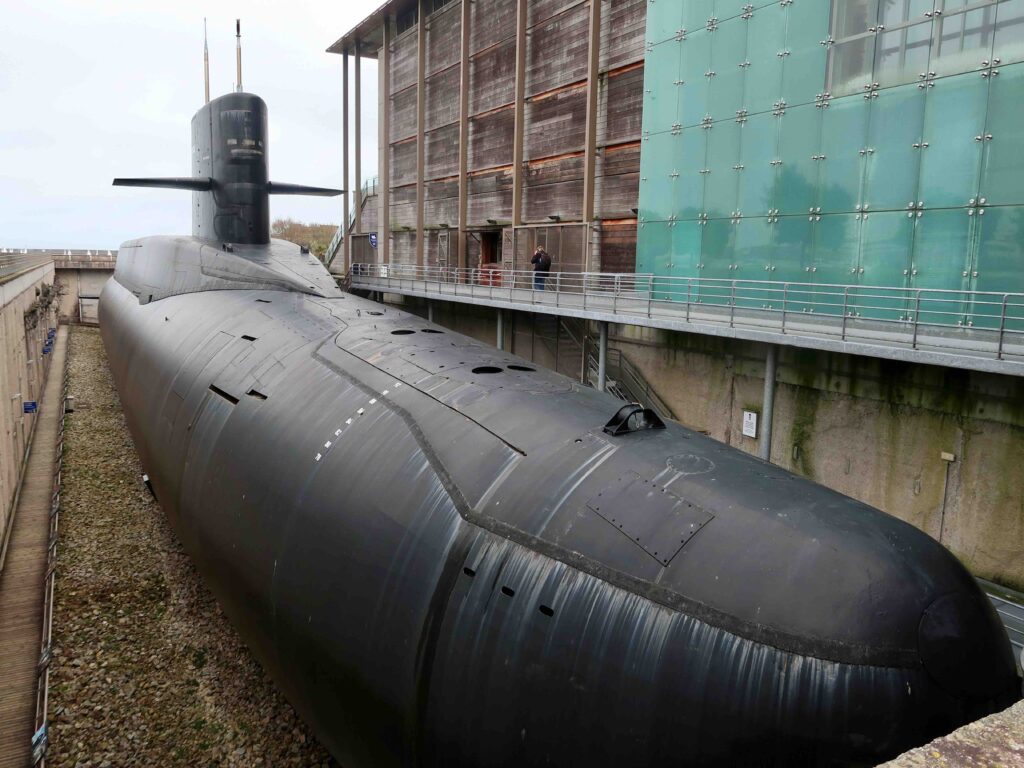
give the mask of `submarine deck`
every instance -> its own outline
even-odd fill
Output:
[[[163,514],[142,483],[139,465],[107,366],[98,330],[75,326],[70,333],[69,380],[77,401],[76,412],[66,422],[60,553],[54,624],[54,660],[51,665],[51,748],[47,758],[55,765],[117,765],[129,760],[157,766],[208,763],[231,765],[336,765],[264,674],[227,621],[175,539]],[[947,765],[971,765],[957,756],[982,754],[995,763],[1018,760],[1014,745],[1024,743],[1024,719],[1019,704],[899,759],[893,766],[917,766],[941,753]],[[1024,610],[992,585],[989,591],[1011,633]],[[30,690],[21,701],[27,712],[35,704],[34,673]],[[36,620],[32,669],[38,656],[38,624]],[[0,633],[10,621],[0,607]],[[34,608],[39,613],[41,589],[34,590]],[[23,754],[27,757],[30,728],[26,727]]]

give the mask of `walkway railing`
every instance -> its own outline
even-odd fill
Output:
[[[30,251],[24,252],[14,252],[0,253],[0,280],[34,267],[41,266],[52,261],[51,257],[42,253]]]
[[[471,269],[357,264],[350,271],[354,288],[440,296],[541,308],[560,308],[576,315],[613,315],[622,322],[643,319],[655,327],[716,326],[803,337],[824,338],[1004,360],[1024,361],[1024,294],[717,279],[660,277],[647,274],[549,273],[543,276],[531,271],[484,268]]]
[[[339,226],[325,253],[324,263],[330,264],[344,240],[345,232],[352,227],[357,216],[360,212],[359,207],[369,197],[378,194],[379,177],[374,177],[364,182],[361,189],[361,195],[357,205],[353,205],[348,214],[348,220]]]

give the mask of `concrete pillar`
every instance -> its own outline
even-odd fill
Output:
[[[759,447],[759,458],[770,462],[773,422],[773,413],[776,388],[777,368],[778,346],[773,344],[768,346],[765,364],[764,386]]]
[[[434,321],[434,302],[430,300],[427,300],[427,316],[428,322],[433,323]]]
[[[383,24],[383,40],[378,60],[379,88],[378,86],[379,179],[378,250],[378,263],[390,264],[390,239],[391,231],[390,208],[390,143],[391,101],[390,78],[391,60],[390,47],[392,43],[394,26],[393,19],[390,14],[385,17]]]
[[[342,245],[343,253],[342,266],[344,272],[348,273],[351,263],[351,240],[348,225],[350,214],[349,202],[351,185],[350,180],[349,151],[349,55],[346,50],[343,54],[343,176],[343,218],[342,222],[343,234],[343,241]]]
[[[424,179],[425,167],[425,105],[426,39],[425,0],[418,0],[417,11],[417,108],[416,119],[417,131],[416,172],[416,240],[415,257],[417,267],[425,266],[425,183]]]
[[[608,323],[603,321],[599,323],[598,375],[597,389],[602,392],[606,391],[607,369],[608,329]]]
[[[497,347],[499,351],[504,351],[505,347],[505,338],[504,317],[503,310],[499,309],[497,311]]]
[[[357,38],[355,45],[354,70],[354,189],[353,199],[356,214],[353,233],[363,235],[361,219],[362,199],[362,170],[361,166],[362,142],[362,132],[361,128],[362,116],[362,88],[360,42]]]
[[[468,134],[469,86],[470,70],[469,51],[471,15],[471,5],[469,0],[463,0],[461,11],[460,66],[459,125],[459,188],[458,211],[458,237],[456,266],[461,270],[467,267],[468,234],[466,229],[468,210]]]
[[[525,98],[527,31],[527,16],[528,0],[517,0],[516,31],[516,58],[514,104],[513,174],[513,201],[512,222],[514,227],[518,227],[522,222],[523,175],[522,171],[524,152],[525,118],[524,106]]]

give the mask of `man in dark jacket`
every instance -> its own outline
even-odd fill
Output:
[[[545,290],[545,283],[548,275],[551,269],[552,261],[550,256],[543,247],[538,246],[535,251],[531,261],[533,265],[534,275],[534,290]]]

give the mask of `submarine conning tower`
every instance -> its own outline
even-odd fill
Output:
[[[204,241],[247,245],[266,245],[270,243],[269,194],[337,196],[342,190],[293,184],[270,182],[268,172],[267,107],[263,99],[254,94],[239,91],[221,96],[207,103],[196,112],[192,120],[192,176],[165,178],[115,178],[112,184],[122,186],[181,189],[193,192],[193,237]]]
[[[192,118],[192,177],[213,180],[210,189],[193,191],[193,236],[204,239],[243,244],[267,244],[270,239],[268,171],[267,104],[256,94],[237,92],[223,95],[204,105]]]

